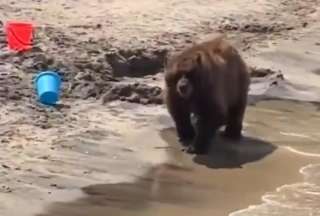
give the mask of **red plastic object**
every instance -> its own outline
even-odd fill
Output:
[[[17,51],[24,51],[28,50],[32,48],[33,30],[33,26],[31,23],[21,22],[15,22],[11,21],[13,22],[8,22],[6,25],[6,32],[7,40],[9,48],[10,49]]]

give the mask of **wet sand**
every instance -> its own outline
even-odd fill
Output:
[[[247,0],[243,1],[167,1],[143,0],[138,2],[122,1],[77,1],[61,0],[53,2],[47,1],[13,0],[9,2],[0,0],[0,28],[7,20],[20,19],[36,22],[35,50],[22,54],[11,53],[7,50],[4,32],[0,30],[0,174],[0,216],[37,216],[164,215],[221,215],[244,216],[288,215],[293,216],[320,215],[319,148],[319,106],[320,96],[319,57],[319,0],[301,1],[296,0],[266,1]],[[217,138],[209,156],[192,156],[180,151],[174,131],[172,122],[163,106],[158,105],[159,87],[163,87],[162,66],[166,55],[216,32],[226,33],[228,37],[242,53],[251,66],[280,72],[274,76],[253,77],[250,94],[250,105],[245,122],[245,138],[240,144]],[[43,69],[59,69],[64,81],[61,104],[55,108],[44,107],[36,102],[31,82],[33,75]],[[115,103],[102,104],[109,89],[117,86],[118,95],[111,95]],[[289,99],[294,101],[275,100]]]
[[[288,184],[298,182],[303,180],[302,175],[298,173],[299,168],[313,162],[319,163],[320,159],[313,159],[309,157],[295,154],[285,149],[277,149],[274,153],[263,160],[252,164],[245,165],[241,168],[212,170],[205,167],[193,164],[191,158],[186,158],[182,161],[176,161],[180,166],[171,163],[156,167],[152,169],[133,183],[127,183],[107,185],[94,185],[83,188],[86,197],[71,202],[61,203],[57,203],[50,205],[48,212],[38,215],[45,216],[61,215],[70,216],[83,216],[88,215],[101,216],[106,214],[123,215],[175,215],[179,214],[198,215],[219,215],[223,216],[236,210],[244,208],[250,205],[257,204],[261,201],[261,196],[268,191],[271,191],[280,185]],[[249,152],[255,154],[259,147],[254,146],[253,149],[244,150],[246,156]],[[224,159],[218,163],[223,161],[229,164],[228,160]]]
[[[269,125],[264,118],[262,113],[268,113],[270,123],[277,121],[278,116],[295,115],[310,116],[311,114],[300,113],[298,107],[303,105],[311,110],[315,108],[311,105],[290,103],[290,102],[273,101],[263,102],[255,107],[249,107],[246,131],[247,135],[241,143],[234,143],[219,137],[215,140],[215,144],[208,156],[192,156],[181,151],[181,147],[177,142],[173,128],[163,129],[158,135],[151,131],[143,129],[139,132],[129,136],[128,140],[136,142],[137,138],[148,137],[148,141],[142,141],[155,143],[162,139],[169,147],[162,146],[162,142],[158,143],[157,152],[165,151],[169,156],[167,161],[154,166],[132,183],[100,184],[83,187],[84,197],[68,202],[58,202],[51,204],[45,212],[37,215],[46,216],[60,215],[77,216],[86,215],[101,216],[106,214],[123,215],[175,215],[179,214],[198,215],[214,215],[223,216],[240,209],[245,208],[250,205],[259,204],[263,195],[282,185],[305,181],[303,175],[299,174],[299,169],[309,164],[320,163],[320,156],[314,157],[295,153],[286,148],[294,138],[282,135],[276,127],[269,130],[263,129],[266,137],[274,138],[274,142],[270,142],[255,138],[254,134],[258,134],[263,124]],[[309,140],[300,139],[301,146]],[[300,125],[292,124],[294,128],[300,128]],[[288,109],[288,112],[283,112],[282,108]],[[310,128],[315,127],[310,124]],[[276,132],[279,136],[275,137]]]

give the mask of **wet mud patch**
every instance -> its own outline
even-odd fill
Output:
[[[146,210],[153,205],[162,205],[170,207],[170,205],[177,205],[181,208],[187,207],[197,206],[198,199],[201,199],[201,191],[204,192],[206,190],[200,186],[195,186],[190,182],[179,175],[179,173],[187,173],[190,171],[173,165],[166,164],[153,168],[143,176],[139,177],[137,181],[133,183],[105,184],[87,186],[81,189],[86,196],[71,203],[56,203],[50,206],[47,213],[36,214],[39,216],[51,216],[55,215],[68,216],[84,216],[88,215],[97,216],[103,216],[107,214],[116,215],[146,215]],[[196,195],[192,192],[196,187],[199,193]]]
[[[142,175],[137,176],[136,180],[130,183],[98,184],[87,186],[82,189],[84,197],[68,202],[53,202],[37,216],[84,216],[88,215],[97,216],[108,214],[131,216],[140,215],[170,215],[174,216],[179,214],[196,215],[227,215],[231,212],[259,202],[261,197],[265,192],[273,190],[280,185],[301,180],[302,178],[298,171],[300,167],[317,160],[303,155],[295,154],[278,144],[284,142],[291,146],[294,137],[288,140],[286,135],[278,134],[281,129],[272,127],[271,121],[279,121],[279,117],[283,116],[283,122],[280,127],[285,128],[290,115],[295,115],[305,119],[306,112],[301,112],[304,105],[290,106],[281,106],[284,104],[293,102],[274,101],[260,102],[255,107],[249,107],[248,115],[245,126],[245,138],[239,143],[230,141],[218,136],[213,144],[209,154],[204,156],[195,156],[181,152],[181,146],[178,142],[174,128],[167,128],[160,130],[159,135],[161,140],[169,145],[162,148],[155,147],[155,151],[165,152],[169,155],[168,162],[152,167]],[[142,137],[150,137],[151,129],[144,129],[136,140],[140,142]],[[266,121],[265,117],[270,120],[267,124],[262,124]],[[297,127],[296,122],[292,122],[293,127]],[[260,134],[261,127],[265,133]],[[303,136],[301,142],[307,141]]]
[[[305,28],[312,27],[311,17],[318,21],[316,14],[318,0],[304,2],[295,0],[267,1],[237,1],[223,2],[209,11],[206,1],[185,1],[173,2],[142,1],[138,3],[115,1],[102,2],[96,1],[81,1],[74,3],[61,0],[50,5],[50,1],[14,1],[0,6],[3,10],[0,19],[29,17],[39,23],[51,26],[38,30],[35,47],[31,52],[20,54],[2,52],[6,47],[4,34],[0,31],[0,65],[11,64],[10,68],[0,67],[1,71],[11,72],[3,75],[0,89],[1,115],[2,183],[11,189],[8,195],[4,193],[0,210],[0,215],[27,215],[32,206],[42,207],[42,198],[54,203],[48,210],[48,215],[104,215],[108,214],[123,215],[204,215],[226,215],[230,212],[259,202],[263,192],[274,190],[277,186],[300,180],[298,169],[311,161],[309,157],[294,154],[281,147],[276,150],[257,144],[258,148],[249,144],[243,151],[234,144],[225,149],[215,149],[218,154],[212,153],[216,158],[199,158],[197,162],[191,157],[165,144],[151,134],[159,129],[149,129],[156,125],[140,118],[158,116],[159,112],[152,112],[162,106],[139,106],[122,102],[111,110],[91,99],[101,99],[111,89],[115,89],[110,100],[122,100],[134,103],[153,104],[159,93],[152,80],[145,80],[146,73],[153,75],[162,71],[161,61],[167,50],[180,49],[187,44],[192,44],[196,37],[216,31],[218,26],[216,20],[224,16],[237,18],[220,24],[221,31],[226,32],[242,51],[258,51],[262,47],[272,47],[278,38],[296,38]],[[274,110],[277,105],[273,100],[269,108],[257,103],[249,109],[248,132],[280,146],[290,145],[301,151],[315,152],[318,147],[317,112],[311,112],[305,104],[299,112],[294,112],[294,105],[287,102],[281,110]],[[40,69],[58,70],[64,81],[62,102],[66,107],[49,109],[36,103],[31,84],[32,77]],[[263,72],[256,74],[252,88],[261,101],[264,97],[295,96],[294,90],[311,91],[300,86],[292,85],[274,74],[270,76]],[[138,173],[138,166],[149,167],[149,161],[165,151],[172,157],[172,163],[155,167],[145,175],[139,176],[137,182],[112,184],[110,182],[126,181]],[[86,198],[63,203],[65,196],[50,200],[57,189],[68,194],[71,188],[81,188],[89,179],[92,186],[85,187]],[[148,130],[139,135],[135,141],[121,141],[113,138],[131,128]],[[157,179],[162,179],[159,183],[177,193],[171,197],[152,195],[152,185],[157,185]],[[175,182],[175,189],[164,179],[175,181],[175,177],[182,182],[181,187]],[[59,140],[52,143],[47,139],[57,135]],[[129,118],[142,124],[127,124]],[[147,146],[148,151],[137,146],[142,143]],[[79,109],[85,102],[94,104]],[[302,93],[299,98],[310,99]],[[133,81],[123,82],[127,76]],[[122,115],[116,121],[114,114]],[[282,215],[291,215],[285,209]],[[306,200],[310,201],[311,188]],[[115,129],[116,133],[103,133]],[[193,198],[199,191],[202,196]],[[127,202],[125,194],[131,194]],[[87,101],[74,102],[80,98]],[[123,112],[123,103],[128,109]],[[167,125],[167,121],[162,119],[163,125]],[[138,196],[139,200],[133,200],[133,196]],[[135,82],[139,82],[139,87],[135,87]],[[49,179],[50,173],[56,176]],[[286,63],[279,58],[282,65]],[[312,173],[318,173],[316,168]],[[138,114],[137,109],[143,110]]]

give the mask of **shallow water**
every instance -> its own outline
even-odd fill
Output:
[[[320,164],[311,164],[300,169],[300,171],[303,175],[306,181],[292,184],[284,185],[276,189],[276,191],[267,193],[262,197],[263,203],[258,205],[251,206],[246,209],[240,210],[230,215],[235,216],[253,215],[257,216],[272,215],[290,215],[295,216],[316,215],[320,215],[320,183],[319,179],[320,171]]]
[[[278,119],[282,119],[272,129],[275,133],[278,129],[278,136],[288,138],[279,139],[272,142],[280,145],[284,145],[289,150],[300,156],[303,155],[317,160],[316,161],[300,168],[299,171],[303,177],[303,181],[298,181],[292,184],[285,184],[272,191],[267,192],[262,198],[262,203],[257,205],[253,205],[245,209],[235,212],[230,216],[249,216],[253,215],[257,216],[282,215],[303,216],[308,215],[320,215],[320,164],[316,158],[320,158],[319,127],[319,112],[316,112],[317,108],[306,104],[302,104],[292,103],[285,109],[286,104],[282,102],[278,102],[274,103],[263,103],[268,107],[284,112],[278,113],[274,113],[274,116],[278,115]],[[265,112],[261,108],[258,116],[263,118],[262,112]],[[269,120],[265,119],[265,123],[270,127]],[[277,138],[274,134],[271,138]],[[286,124],[285,131],[283,125]]]
[[[138,177],[136,181],[131,183],[105,184],[87,186],[82,189],[84,196],[70,202],[56,202],[49,205],[39,216],[65,216],[140,215],[170,215],[175,216],[179,214],[196,215],[227,215],[231,212],[233,216],[246,215],[319,215],[320,205],[319,190],[320,162],[320,146],[318,142],[320,134],[317,130],[320,120],[320,116],[315,105],[285,101],[270,101],[259,103],[254,106],[249,107],[246,117],[245,136],[241,143],[233,143],[223,139],[218,136],[208,156],[195,156],[184,153],[176,140],[174,129],[169,125],[157,135],[147,126],[127,140],[131,144],[138,142],[150,142],[159,143],[159,147],[145,157],[153,157],[162,152],[167,152],[168,160],[166,164],[156,165],[143,175]],[[166,124],[166,117],[160,115],[158,124]],[[168,146],[163,146],[163,140]]]

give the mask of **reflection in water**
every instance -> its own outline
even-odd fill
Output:
[[[82,189],[87,196],[70,203],[56,203],[50,206],[48,213],[40,214],[37,216],[59,216],[88,216],[123,215],[141,215],[141,211],[145,210],[153,203],[163,205],[175,205],[179,206],[190,205],[200,198],[193,193],[195,186],[190,187],[191,182],[178,175],[181,173],[187,173],[191,170],[173,165],[165,164],[161,166],[153,168],[150,171],[133,183],[129,183],[92,185]],[[199,188],[198,192],[199,196],[202,189]]]

